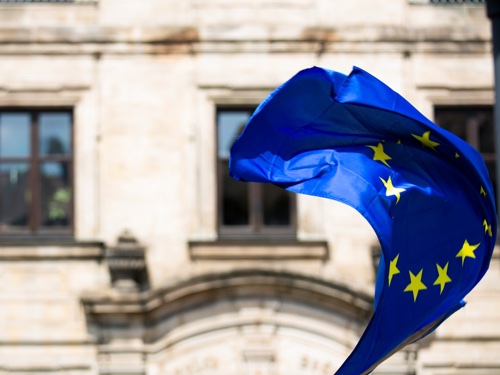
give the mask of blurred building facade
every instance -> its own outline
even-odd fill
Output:
[[[311,197],[290,195],[269,186],[238,184],[226,176],[229,146],[254,109],[267,94],[298,71],[316,65],[348,73],[355,64],[388,83],[427,116],[469,141],[482,152],[494,178],[492,106],[494,102],[490,25],[482,1],[372,0],[146,0],[0,1],[0,336],[0,374],[269,375],[331,375],[353,349],[371,315],[375,272],[380,251],[375,235],[359,213],[341,204]],[[396,354],[377,369],[374,374],[477,375],[500,374],[500,315],[499,256],[496,252],[489,273],[468,298],[469,304],[429,337]]]

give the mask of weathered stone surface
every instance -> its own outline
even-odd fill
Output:
[[[303,68],[318,65],[348,73],[355,64],[382,79],[432,119],[434,105],[491,105],[494,100],[489,21],[482,6],[460,5],[438,6],[410,1],[248,0],[100,0],[65,4],[43,3],[0,3],[0,107],[71,107],[74,111],[75,201],[75,237],[70,243],[29,241],[23,244],[0,240],[0,373],[89,374],[331,375],[357,342],[370,314],[377,240],[371,228],[357,212],[339,203],[302,196],[298,197],[297,242],[276,244],[264,241],[241,245],[218,242],[216,167],[216,106],[257,105],[274,88]],[[380,367],[377,374],[460,375],[499,374],[500,320],[499,256],[497,251],[489,273],[469,298],[467,307],[453,316],[428,339],[394,356]],[[117,239],[128,229],[137,240],[130,253]]]

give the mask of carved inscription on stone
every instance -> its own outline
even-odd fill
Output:
[[[217,357],[211,355],[206,357],[198,358],[194,358],[190,361],[182,364],[176,367],[167,374],[169,375],[184,375],[207,374],[213,374],[217,373],[213,370],[218,370],[220,362]]]
[[[306,374],[325,375],[329,375],[333,374],[336,369],[332,363],[328,361],[320,360],[311,357],[306,355],[303,355],[300,362],[300,367],[302,371]]]

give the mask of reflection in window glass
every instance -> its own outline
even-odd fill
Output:
[[[30,115],[23,113],[6,113],[4,114],[0,114],[0,157],[27,157],[30,152]]]
[[[25,109],[17,108],[13,110],[0,108],[0,235],[64,235],[71,234],[73,210],[72,169],[73,160],[72,149],[72,113],[70,109],[51,110]]]
[[[40,171],[41,178],[40,193],[41,215],[40,219],[43,226],[67,226],[70,222],[71,208],[70,204],[71,200],[71,192],[69,167],[69,163],[61,162],[45,162],[41,164]]]
[[[0,163],[0,227],[28,227],[28,207],[30,199],[29,188],[29,170],[28,163]]]
[[[218,113],[218,158],[229,159],[230,149],[234,142],[241,133],[250,117],[251,113],[248,111],[227,111]]]
[[[69,113],[42,113],[39,117],[39,149],[40,155],[68,155],[71,150],[71,119]]]

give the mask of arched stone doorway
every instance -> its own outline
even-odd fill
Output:
[[[248,269],[221,274],[202,275],[162,289],[133,294],[106,293],[99,295],[86,296],[83,300],[90,331],[98,340],[98,359],[101,373],[119,374],[126,370],[127,374],[206,375],[314,375],[332,374],[352,350],[371,314],[372,297],[345,285],[298,274]]]
[[[346,320],[338,316],[327,317],[325,313],[303,305],[286,301],[249,299],[243,300],[236,299],[228,306],[219,306],[215,309],[219,310],[217,315],[199,313],[204,315],[196,322],[190,323],[171,331],[147,358],[152,373],[179,375],[189,374],[246,375],[293,375],[332,374],[346,357],[352,344],[356,339],[356,327]],[[169,339],[175,342],[168,343]]]

